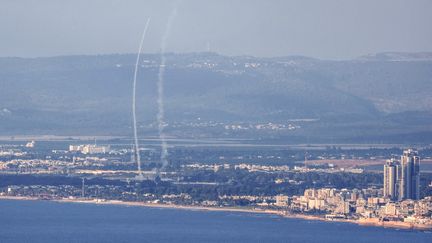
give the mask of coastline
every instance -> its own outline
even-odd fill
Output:
[[[400,222],[390,221],[384,222],[377,219],[360,219],[356,220],[352,219],[335,219],[329,220],[324,217],[311,215],[299,214],[287,214],[282,211],[253,208],[218,207],[211,207],[187,205],[165,204],[157,203],[135,202],[116,200],[92,199],[94,200],[77,198],[71,199],[66,198],[60,199],[50,199],[46,200],[35,197],[17,196],[0,196],[0,200],[12,200],[35,201],[49,201],[63,203],[76,203],[89,204],[108,205],[131,206],[139,207],[158,208],[175,209],[195,211],[208,211],[231,212],[249,213],[258,214],[266,214],[275,215],[286,218],[318,221],[350,223],[368,227],[379,227],[400,229],[423,230],[432,230],[432,225],[423,225],[405,222]]]

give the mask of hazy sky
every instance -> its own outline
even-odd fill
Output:
[[[388,51],[432,51],[432,0],[426,0],[290,0],[183,0],[178,3],[178,13],[173,25],[167,44],[167,50],[177,52],[206,51],[209,42],[210,51],[231,55],[279,56],[290,55],[303,55],[321,58],[336,59],[351,58],[370,53]],[[157,52],[160,48],[160,41],[169,15],[172,11],[175,1],[150,0],[0,0],[0,56],[44,56],[78,54],[130,53],[138,48],[140,36],[147,17],[152,18],[145,44],[144,52]]]

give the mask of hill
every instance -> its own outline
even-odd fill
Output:
[[[235,57],[222,56],[214,53],[190,53],[186,54],[168,54],[165,81],[166,117],[169,124],[181,123],[190,125],[198,120],[202,123],[287,123],[293,120],[300,128],[290,132],[264,133],[258,135],[274,139],[303,141],[307,138],[316,141],[393,141],[411,137],[413,142],[428,142],[432,137],[424,135],[432,132],[430,121],[432,117],[432,59],[428,53],[405,54],[386,53],[367,56],[352,60],[340,61],[321,60],[298,56],[291,57],[263,58],[245,56]],[[0,58],[0,134],[130,134],[132,81],[135,55],[128,55],[66,56],[43,58]],[[159,55],[145,54],[139,70],[138,93],[138,118],[142,125],[141,133],[153,134],[156,114],[156,85],[159,62]],[[190,133],[195,136],[199,133],[208,135],[203,128]],[[174,126],[169,127],[173,136],[177,134]],[[230,135],[247,136],[238,132]],[[312,122],[298,122],[307,119]]]

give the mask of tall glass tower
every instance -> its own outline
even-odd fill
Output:
[[[401,157],[400,167],[398,171],[399,187],[399,200],[410,199],[418,200],[420,197],[420,170],[419,166],[420,164],[420,160],[418,154],[418,152],[410,149],[404,151]]]

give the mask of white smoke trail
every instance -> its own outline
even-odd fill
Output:
[[[158,80],[157,84],[158,96],[157,102],[158,106],[158,112],[157,116],[158,126],[159,138],[161,142],[161,151],[160,160],[162,164],[161,171],[168,165],[167,155],[168,157],[168,147],[165,136],[164,131],[165,122],[164,119],[164,79],[166,60],[165,54],[166,48],[166,43],[168,38],[171,31],[172,23],[175,18],[177,14],[177,9],[178,1],[174,7],[168,19],[166,26],[165,31],[162,37],[160,51],[160,63],[158,75]]]
[[[134,151],[138,169],[138,177],[136,178],[143,178],[141,167],[141,162],[139,149],[139,145],[137,131],[136,107],[136,85],[137,81],[138,67],[142,50],[143,44],[146,34],[150,22],[150,18],[148,18],[145,25],[142,35],[137,55],[135,66],[133,81],[132,110],[133,122],[134,142],[135,146]]]

